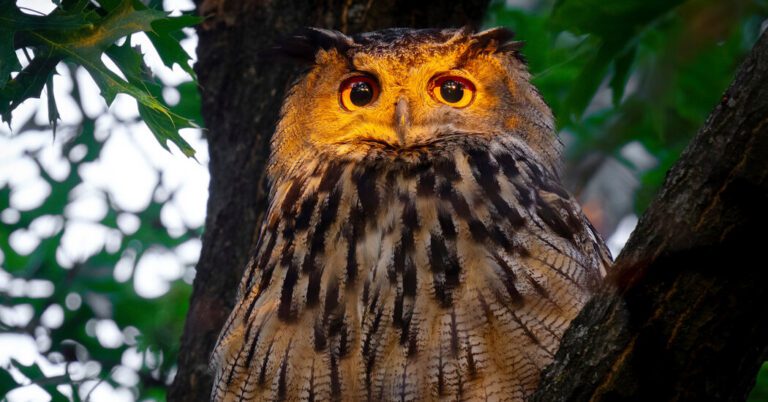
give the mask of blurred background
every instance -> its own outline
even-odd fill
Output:
[[[207,156],[203,129],[184,129],[179,133],[197,152],[195,161],[172,146],[170,154],[160,147],[140,115],[135,99],[120,94],[108,108],[95,81],[80,65],[59,62],[51,90],[20,105],[0,127],[0,396],[9,401],[108,401],[165,400],[165,390],[175,374],[175,360],[200,249],[208,187]],[[768,24],[768,0],[731,0],[647,1],[639,9],[635,1],[615,1],[606,6],[602,0],[510,0],[491,2],[484,26],[509,26],[525,44],[524,50],[534,81],[557,116],[561,139],[566,146],[565,180],[616,256],[662,182],[665,174],[720,99],[742,59]],[[140,46],[152,75],[162,83],[162,98],[172,109],[200,123],[200,101],[193,77],[178,67],[168,68],[145,34],[133,34],[131,44]],[[46,15],[57,7],[48,0],[18,0],[15,5],[30,15]],[[768,369],[763,368],[750,401],[768,401]],[[174,16],[195,8],[191,0],[168,0],[159,5]],[[194,58],[196,39],[194,29],[184,28],[180,44]],[[49,123],[49,97],[52,93],[60,116],[55,133]],[[28,55],[16,52],[22,64]],[[111,68],[109,57],[101,59]]]

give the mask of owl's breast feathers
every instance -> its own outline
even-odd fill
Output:
[[[213,400],[477,400],[522,400],[535,389],[541,369],[551,361],[563,332],[602,277],[609,258],[602,242],[571,197],[561,187],[554,173],[543,167],[528,148],[512,136],[500,136],[492,141],[466,141],[405,157],[384,149],[358,161],[319,155],[317,160],[274,182],[271,201],[258,246],[240,286],[239,301],[222,332],[212,359],[216,375]]]

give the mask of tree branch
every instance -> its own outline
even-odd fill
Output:
[[[768,224],[768,33],[764,32],[730,87],[701,130],[669,173],[663,188],[642,219],[609,275],[605,288],[589,302],[565,335],[555,361],[545,373],[533,401],[661,401],[744,400],[753,385],[756,373],[768,353],[768,310],[764,305],[768,287],[768,267],[762,249]]]

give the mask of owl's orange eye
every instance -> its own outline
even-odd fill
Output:
[[[379,88],[377,84],[372,78],[365,76],[356,76],[347,79],[342,82],[339,95],[341,106],[348,111],[352,111],[368,105],[374,102],[378,96]]]
[[[467,106],[473,101],[475,93],[475,86],[468,80],[461,77],[449,75],[444,75],[432,79],[429,86],[429,91],[434,98],[440,102],[456,108],[462,108]]]

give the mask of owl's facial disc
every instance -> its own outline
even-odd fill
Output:
[[[444,66],[429,66],[409,72],[405,71],[393,75],[391,69],[376,65],[366,71],[353,71],[342,75],[338,89],[338,113],[347,124],[339,130],[339,134],[335,139],[336,144],[358,144],[394,150],[433,145],[441,139],[440,134],[455,128],[459,130],[463,127],[461,121],[466,120],[467,112],[463,110],[471,107],[478,91],[472,76],[468,72],[451,69],[443,70]]]
[[[286,48],[288,55],[299,56],[312,66],[292,89],[283,107],[281,120],[272,139],[272,175],[287,174],[294,167],[323,158],[380,160],[381,154],[419,158],[427,153],[466,146],[471,142],[492,140],[496,137],[513,136],[523,141],[536,152],[551,160],[558,160],[559,144],[554,132],[555,125],[551,112],[530,81],[531,77],[519,52],[520,43],[511,41],[511,33],[502,29],[474,33],[465,29],[431,30],[393,29],[353,36],[325,30],[314,30],[296,37],[298,45]]]
[[[426,153],[463,146],[469,137],[517,136],[545,152],[556,147],[551,113],[529,81],[530,77],[521,60],[514,55],[516,47],[504,44],[505,37],[478,35],[462,31],[408,31],[391,38],[360,37],[354,40],[339,33],[335,38],[343,42],[337,46],[329,46],[323,40],[314,55],[313,66],[292,90],[284,108],[284,115],[273,139],[273,149],[279,149],[283,159],[274,164],[288,166],[303,160],[312,160],[321,155],[355,159],[378,155],[382,151],[388,154],[420,156]]]

